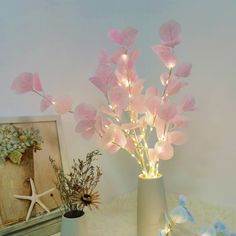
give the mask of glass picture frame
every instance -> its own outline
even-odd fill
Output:
[[[49,155],[58,165],[63,167],[63,170],[67,171],[67,165],[61,120],[59,116],[29,116],[25,117],[8,117],[0,118],[0,210],[0,236],[5,235],[45,235],[50,235],[59,231],[59,227],[61,215],[60,208],[60,197],[55,185],[55,174],[50,162]],[[32,192],[31,190],[30,179],[32,179],[38,194],[42,193],[50,189],[54,189],[51,192],[41,197],[41,201],[51,212],[46,212],[37,204],[34,205],[30,218],[26,221],[26,216],[28,212],[30,204],[30,200],[17,199],[14,195],[30,196]]]

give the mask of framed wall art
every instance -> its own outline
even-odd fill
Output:
[[[38,224],[42,224],[61,216],[58,209],[60,205],[60,198],[54,184],[55,175],[49,159],[50,155],[60,167],[66,168],[65,152],[60,118],[59,116],[40,116],[38,117],[28,117],[0,118],[0,235],[16,235],[21,235],[16,233],[23,230],[30,231],[29,228],[35,228]],[[32,199],[28,198],[34,194],[40,195],[40,200],[36,204],[32,204]],[[27,235],[25,232],[23,235]]]

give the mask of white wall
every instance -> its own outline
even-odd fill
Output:
[[[158,42],[158,29],[161,23],[170,19],[175,19],[182,24],[184,43],[176,49],[179,57],[185,61],[190,61],[194,64],[189,89],[196,97],[198,110],[191,115],[193,121],[188,129],[189,139],[187,144],[177,148],[175,158],[162,164],[162,171],[165,175],[166,187],[168,191],[185,194],[227,205],[236,206],[236,191],[235,187],[236,179],[236,148],[235,133],[236,109],[235,105],[236,93],[235,67],[236,37],[235,25],[236,21],[236,0],[202,0],[198,1],[178,0],[150,0],[146,1],[128,0],[89,0],[1,0],[0,6],[0,116],[36,115],[40,114],[38,107],[39,98],[31,94],[19,96],[15,95],[9,88],[16,75],[23,71],[39,71],[44,86],[48,92],[54,95],[71,95],[75,105],[82,101],[86,101],[98,105],[103,101],[100,95],[87,79],[92,75],[95,70],[99,53],[102,48],[114,48],[107,38],[108,29],[119,27],[134,26],[140,30],[139,38],[136,44],[142,52],[137,69],[141,76],[146,79],[147,84],[159,84],[158,79],[159,75],[163,69],[155,55],[150,51],[150,46]],[[102,184],[103,199],[108,200],[117,194],[133,189],[137,182],[138,169],[134,161],[123,154],[119,154],[114,157],[104,154],[101,163],[104,173]],[[95,144],[81,139],[74,131],[74,120],[69,114],[62,117],[69,159],[85,153],[95,148]],[[54,113],[50,110],[46,114]]]

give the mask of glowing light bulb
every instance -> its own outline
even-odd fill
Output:
[[[168,64],[168,69],[170,70],[174,68],[175,67],[175,63],[173,62]]]
[[[125,62],[128,60],[128,55],[125,53],[121,55],[122,60]]]
[[[163,147],[159,146],[158,145],[157,149],[159,153],[162,153],[163,151]]]
[[[52,104],[55,105],[57,103],[54,101],[52,101]]]

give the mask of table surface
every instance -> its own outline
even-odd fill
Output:
[[[119,197],[105,207],[99,210],[95,210],[86,212],[87,222],[88,227],[90,236],[132,236],[136,236],[136,221],[137,197],[137,193],[138,192],[134,191]],[[180,235],[197,236],[201,228],[209,226],[218,221],[222,221],[227,225],[231,232],[236,232],[236,210],[215,205],[205,202],[190,198],[192,199],[188,199],[188,207],[195,219],[195,224],[187,223],[183,224],[181,231],[189,232],[186,234],[178,234]],[[178,194],[167,194],[167,198],[168,208],[170,209],[178,205]],[[61,234],[59,233],[52,236],[58,236]]]

